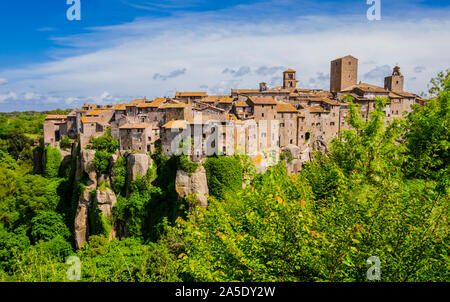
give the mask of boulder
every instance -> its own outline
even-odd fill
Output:
[[[147,154],[130,154],[127,158],[127,179],[132,181],[136,180],[137,175],[144,176],[145,176],[148,170],[148,169],[152,167],[152,161],[151,157]]]
[[[178,170],[176,175],[176,179],[175,186],[176,191],[181,198],[185,198],[187,196],[195,193],[197,197],[198,204],[203,207],[207,207],[208,203],[207,197],[209,194],[209,192],[207,184],[206,171],[203,166],[199,166],[195,172],[190,175],[186,172],[182,170]]]

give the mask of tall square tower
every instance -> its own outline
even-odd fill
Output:
[[[404,78],[400,71],[400,67],[399,66],[395,66],[392,74],[393,75],[385,77],[385,81],[384,88],[387,90],[395,92],[403,92],[404,80]]]
[[[346,88],[357,84],[358,59],[350,55],[344,57],[336,59],[331,61],[330,80],[330,91],[334,93],[340,92]]]

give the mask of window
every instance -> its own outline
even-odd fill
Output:
[[[262,113],[262,117],[264,117],[264,113]]]
[[[330,126],[334,126],[336,124],[334,122],[330,122]]]

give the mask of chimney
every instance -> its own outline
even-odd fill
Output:
[[[266,91],[267,90],[267,86],[265,82],[261,82],[259,85],[259,89],[262,93],[262,91]]]

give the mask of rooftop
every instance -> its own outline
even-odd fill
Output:
[[[277,103],[274,99],[273,97],[248,97],[249,101],[256,105],[277,105]]]
[[[288,104],[278,103],[276,107],[277,111],[278,112],[293,113],[298,112],[298,110],[290,104]]]
[[[153,126],[150,124],[144,123],[130,124],[132,123],[127,123],[119,127],[119,129],[143,129]]]

